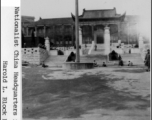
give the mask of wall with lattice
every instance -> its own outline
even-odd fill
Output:
[[[47,51],[45,49],[39,48],[22,48],[22,61],[24,61],[28,62],[32,64],[39,64],[46,60],[48,57],[49,56]]]

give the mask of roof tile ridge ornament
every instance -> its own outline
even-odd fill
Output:
[[[85,12],[96,11],[109,11],[110,10],[110,11],[115,9],[114,8],[111,9],[97,9],[85,10]]]
[[[42,20],[41,16],[40,18],[39,16],[39,20]]]
[[[79,15],[83,17],[85,12],[86,12],[86,11],[84,7],[82,15]]]
[[[71,13],[71,16],[74,21],[75,21],[75,15],[74,17],[73,13]]]
[[[123,22],[126,16],[126,11],[122,14],[121,18],[121,22],[122,20]]]
[[[112,9],[115,10],[115,17],[117,14],[117,12],[115,7]]]

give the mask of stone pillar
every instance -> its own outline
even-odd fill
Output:
[[[97,42],[97,33],[94,33],[94,43],[96,46]]]
[[[26,33],[27,37],[29,33],[28,30],[29,30],[27,26],[26,29]]]
[[[118,39],[118,44],[121,45],[121,41],[122,40]]]
[[[79,28],[79,45],[81,46],[81,50],[80,48],[79,51],[80,49],[79,54],[82,56],[82,28]]]
[[[72,39],[72,47],[74,44],[74,31],[73,27],[74,29],[73,25],[71,25],[71,29]]]
[[[45,43],[46,49],[49,53],[50,50],[50,44],[49,37],[46,37],[45,39]]]
[[[44,39],[46,36],[46,26],[44,26]]]
[[[120,23],[117,24],[118,28],[118,40],[120,40]]]
[[[139,49],[142,49],[144,47],[143,38],[140,34],[139,39]]]
[[[55,26],[53,25],[52,27],[53,31],[51,32],[53,35],[53,39],[55,44],[56,44],[55,37]]]
[[[62,46],[65,47],[66,46],[66,42],[64,38],[64,27],[65,29],[64,25],[61,25],[62,33]]]
[[[35,27],[35,37],[37,37],[37,27]]]
[[[92,39],[94,39],[94,25],[91,26],[92,30]]]
[[[79,28],[79,44],[82,48],[82,28]]]
[[[110,34],[109,27],[106,26],[104,29],[104,43],[105,51],[105,55],[108,55],[110,52]]]

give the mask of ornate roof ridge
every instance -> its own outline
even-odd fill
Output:
[[[102,9],[90,10],[82,9],[86,12],[95,11],[106,11],[115,10],[116,8],[115,7],[112,9]]]
[[[56,20],[59,19],[57,20],[64,19],[73,19],[70,17],[63,17],[61,18],[42,18],[36,21],[37,22],[43,20]]]

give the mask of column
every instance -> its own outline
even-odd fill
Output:
[[[27,25],[26,29],[26,33],[27,37],[29,33],[28,30],[29,30]]]
[[[56,44],[55,37],[55,26],[54,25],[52,26],[53,28],[52,27],[53,31],[51,32],[53,35],[54,44]]]
[[[82,29],[83,28],[79,27],[79,46],[81,46],[81,49],[79,49],[79,54],[82,55]]]
[[[142,49],[144,47],[143,38],[141,34],[139,36],[139,49]]]
[[[72,44],[74,47],[74,32],[73,29],[74,31],[73,27],[74,29],[73,25],[71,25],[71,29],[72,39]]]
[[[66,41],[64,39],[64,25],[61,25],[62,35],[62,43],[63,47],[65,47],[65,43]]]
[[[44,24],[44,39],[46,36],[46,26]]]
[[[136,35],[137,39],[138,40],[139,37],[139,33],[138,32],[139,28],[138,27],[138,23],[136,23]],[[138,42],[139,41],[137,41],[136,42],[138,45]]]
[[[82,48],[82,28],[79,28],[79,44]]]
[[[92,29],[92,39],[94,39],[94,25],[91,25]]]
[[[118,30],[118,40],[120,40],[120,23],[117,24]]]
[[[35,26],[35,37],[37,37],[37,26]]]
[[[37,26],[35,26],[34,36],[35,38],[35,44],[36,46],[40,43],[39,42],[37,38]]]
[[[105,51],[105,55],[109,55],[110,51],[110,31],[109,30],[110,28],[106,26],[104,29],[104,43]]]
[[[25,28],[26,27],[22,26],[22,33],[25,34]]]
[[[50,50],[50,44],[49,37],[46,37],[45,39],[45,43],[46,49],[49,53]]]
[[[94,45],[98,44],[97,43],[97,29],[96,30],[94,33],[94,38],[93,36],[94,41]],[[95,28],[95,26],[97,27],[97,25],[95,25],[94,28]],[[92,41],[92,43],[93,43],[93,42]]]

